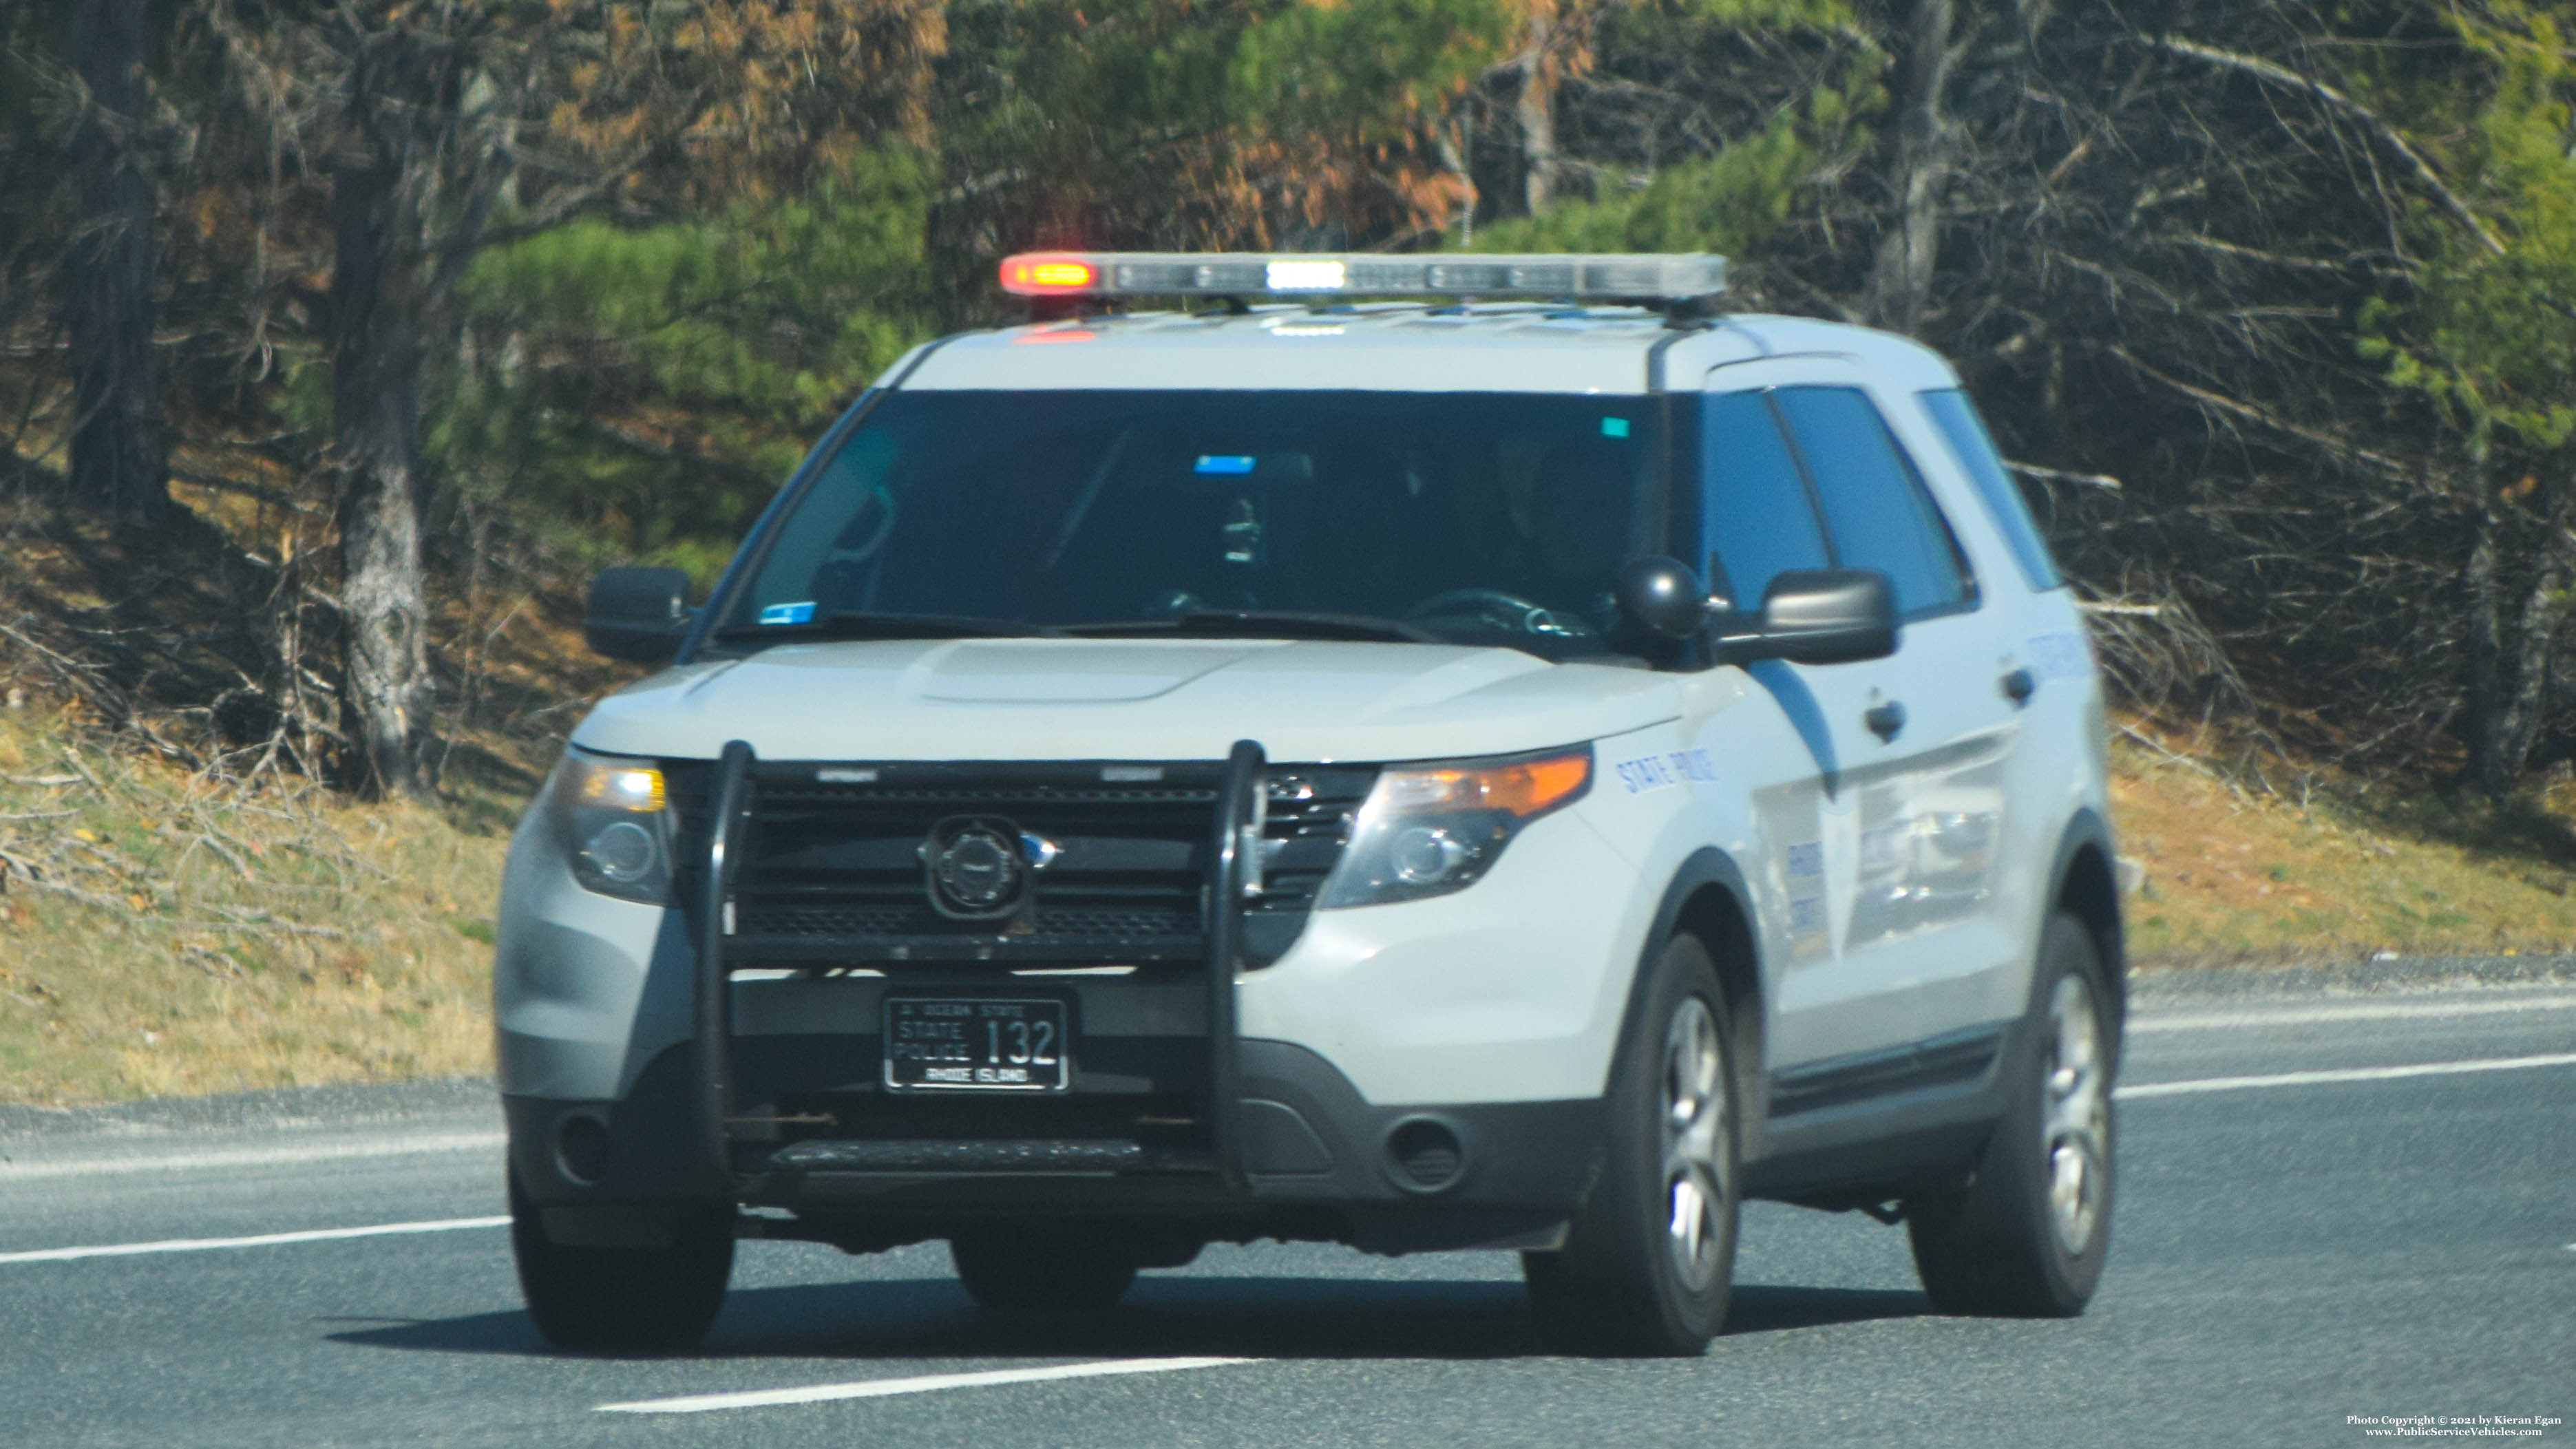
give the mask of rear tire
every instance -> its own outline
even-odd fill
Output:
[[[1676,936],[1657,964],[1643,1009],[1620,1044],[1610,1087],[1607,1157],[1602,1178],[1572,1222],[1564,1250],[1523,1253],[1524,1273],[1542,1336],[1559,1351],[1601,1356],[1698,1356],[1722,1327],[1729,1303],[1741,1196],[1735,1078],[1726,1002],[1707,949],[1695,936]]]
[[[667,1249],[586,1248],[557,1244],[546,1235],[541,1214],[512,1174],[509,1184],[512,1247],[527,1308],[540,1333],[557,1348],[587,1352],[653,1352],[683,1349],[702,1341],[722,1308],[734,1256],[734,1240],[723,1214],[714,1211],[681,1225]]]
[[[1074,1312],[1103,1310],[1115,1304],[1131,1287],[1139,1270],[1134,1256],[1100,1234],[1021,1223],[957,1234],[950,1239],[950,1255],[963,1288],[980,1307],[998,1311]]]
[[[1919,1276],[1936,1309],[1971,1316],[2072,1317],[2083,1313],[2098,1285],[2108,1247],[2115,1194],[2112,1078],[2118,1052],[2100,951],[2086,926],[2062,912],[2051,919],[2043,938],[2033,1014],[2007,1070],[2012,1099],[1963,1187],[1908,1201],[1909,1233]]]

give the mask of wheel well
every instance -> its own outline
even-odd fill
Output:
[[[1753,938],[1743,908],[1731,891],[1720,885],[1702,885],[1685,903],[1675,920],[1674,931],[1695,936],[1707,949],[1714,964],[1728,1011],[1739,1087],[1746,1093],[1740,1100],[1757,1100],[1750,1094],[1762,1079],[1764,1058],[1763,1021],[1759,967]]]
[[[2116,874],[2105,849],[2089,841],[2077,849],[2067,863],[2054,908],[2075,915],[2093,935],[2114,996],[2114,1009],[2125,1017],[2126,970]]]

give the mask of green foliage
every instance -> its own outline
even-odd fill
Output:
[[[1505,54],[1522,7],[1507,0],[1382,0],[1369,4],[1289,6],[1245,29],[1228,69],[1229,101],[1239,122],[1276,134],[1341,132],[1374,144],[1395,144]]]
[[[1855,24],[1852,7],[1843,0],[1667,0],[1662,7],[1640,7],[1660,9],[1693,19],[1748,29],[1776,30],[1799,26],[1821,29],[1837,29]]]
[[[2506,243],[2498,256],[2452,218],[2423,207],[2415,229],[2427,253],[2416,295],[2406,302],[2374,297],[2360,312],[2363,355],[2382,364],[2392,385],[2429,395],[2479,458],[2503,440],[2537,451],[2560,448],[2576,428],[2576,253],[2576,159],[2569,155],[2570,108],[2564,96],[2576,77],[2558,27],[2546,13],[2512,0],[2497,0],[2487,21],[2454,12],[2459,38],[2494,69],[2492,88],[2471,102],[2454,83],[2415,97],[2426,113],[2418,129],[2457,136],[2444,158],[2461,191]]]
[[[1524,7],[1509,0],[1389,0],[1335,5],[1308,0],[1038,0],[959,11],[952,23],[952,48],[978,58],[940,116],[941,147],[953,173],[981,179],[961,211],[995,219],[1019,240],[1045,245],[1158,248],[1261,246],[1326,225],[1345,236],[1386,234],[1446,211],[1447,193],[1426,143],[1460,93],[1504,55]]]
[[[434,453],[469,489],[514,505],[523,516],[611,532],[607,547],[707,572],[825,424],[909,345],[927,335],[923,246],[930,177],[923,158],[901,150],[863,153],[798,198],[740,202],[719,217],[630,229],[599,219],[578,220],[479,258],[465,286],[471,342],[429,436]]]
[[[1023,209],[1004,221],[1018,240],[1183,245],[1265,240],[1273,218],[1315,214],[1329,198],[1374,185],[1449,101],[1501,55],[1519,13],[1509,0],[1409,0],[1351,7],[1261,0],[1092,0],[990,8],[957,17],[985,84],[940,112],[939,156],[887,148],[861,153],[803,196],[738,202],[716,216],[637,227],[594,218],[569,223],[478,259],[464,285],[467,347],[442,388],[428,438],[434,459],[465,488],[580,551],[648,559],[711,575],[762,502],[832,416],[905,347],[972,307],[976,277],[937,277],[929,253],[936,172],[987,176]],[[1112,196],[1135,214],[1103,217],[1097,204]]]
[[[1783,115],[1759,133],[1702,160],[1663,168],[1642,189],[1594,201],[1572,200],[1535,215],[1481,227],[1473,241],[1473,250],[1501,252],[1709,251],[1737,256],[1786,217],[1799,184],[1811,168],[1813,156],[1794,117]]]
[[[1824,159],[1862,141],[1855,117],[1883,103],[1874,81],[1863,77],[1846,89],[1822,87],[1810,97],[1805,117],[1785,111],[1760,130],[1703,159],[1661,168],[1641,189],[1590,201],[1567,201],[1539,215],[1492,224],[1477,230],[1471,249],[1494,252],[1706,251],[1742,257],[1789,217],[1801,187]]]

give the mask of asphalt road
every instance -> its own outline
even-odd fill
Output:
[[[1058,1325],[997,1320],[970,1307],[936,1244],[863,1259],[804,1244],[746,1243],[725,1314],[702,1352],[658,1360],[554,1355],[520,1313],[502,1230],[497,1119],[483,1084],[447,1083],[148,1104],[100,1114],[0,1113],[0,1445],[912,1445],[1479,1444],[2337,1445],[2369,1442],[2347,1415],[2576,1416],[2576,984],[2360,995],[2159,995],[2136,1016],[2120,1113],[2123,1192],[2111,1262],[2094,1310],[2078,1322],[1995,1322],[1935,1317],[1916,1288],[1901,1230],[1768,1204],[1748,1210],[1731,1329],[1702,1361],[1629,1363],[1546,1358],[1534,1344],[1513,1259],[1496,1253],[1383,1260],[1317,1247],[1214,1248],[1189,1269],[1152,1274],[1108,1317]],[[902,1392],[672,1414],[653,1400],[856,1384]],[[435,1230],[75,1257],[52,1251],[389,1226],[435,1224]],[[1079,1375],[934,1387],[917,1379],[1048,1369]],[[2573,1423],[2543,1428],[2539,1443],[2576,1443]]]

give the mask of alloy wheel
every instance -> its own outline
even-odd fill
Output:
[[[2090,987],[2080,976],[2070,974],[2057,982],[2051,998],[2047,1070],[2042,1080],[2042,1148],[2046,1166],[2050,1217],[2061,1247],[2069,1256],[2080,1256],[2090,1243],[2100,1219],[2107,1180],[2105,1165],[2109,1106],[2098,1017]]]
[[[1713,1016],[1705,1002],[1695,996],[1686,998],[1672,1018],[1664,1051],[1662,1153],[1669,1232],[1668,1245],[1678,1277],[1694,1291],[1705,1290],[1725,1267],[1726,1204],[1730,1201],[1726,1156],[1728,1099],[1724,1078],[1724,1061]]]

